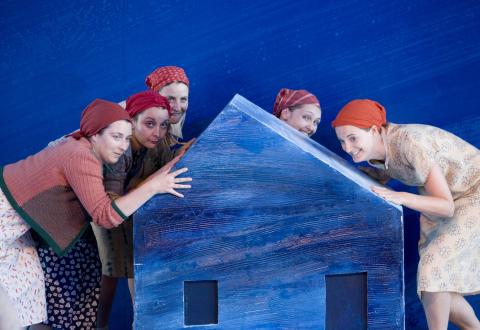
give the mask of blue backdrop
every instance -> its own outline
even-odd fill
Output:
[[[197,136],[235,94],[239,93],[265,109],[271,109],[276,94],[281,87],[308,89],[317,95],[322,105],[323,118],[315,139],[328,148],[342,154],[329,123],[341,106],[352,98],[367,97],[375,99],[386,105],[390,121],[402,123],[413,122],[432,124],[452,130],[478,147],[480,143],[480,115],[478,111],[480,81],[480,1],[332,1],[268,1],[174,0],[129,2],[124,0],[43,1],[3,0],[0,5],[0,95],[2,99],[0,140],[1,164],[12,162],[37,151],[53,139],[76,128],[81,110],[95,97],[119,101],[144,88],[144,77],[159,65],[178,65],[184,67],[191,81],[190,106],[185,130],[187,137]],[[405,228],[407,329],[425,328],[423,312],[415,294],[418,228],[416,213],[406,211]],[[126,328],[124,305],[129,303],[126,293],[116,303],[117,321]],[[478,313],[479,303],[477,298],[474,302]]]

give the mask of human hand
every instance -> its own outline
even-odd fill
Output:
[[[157,171],[156,173],[160,173],[169,172],[178,162],[181,159],[182,155],[178,155],[171,160],[158,170]]]
[[[359,166],[358,169],[373,179],[384,185],[391,179],[387,174],[380,170],[373,167],[365,166]]]
[[[196,140],[196,138],[193,138],[187,142],[182,144],[182,148],[181,146],[176,152],[177,155],[179,156],[183,156],[189,149]]]
[[[373,192],[377,194],[380,197],[386,200],[399,205],[403,205],[404,203],[405,192],[398,192],[384,187],[376,186],[372,186],[371,188]]]
[[[173,172],[170,172],[172,165],[167,168],[164,166],[156,172],[149,177],[148,183],[152,185],[155,190],[155,193],[159,194],[166,193],[172,194],[172,195],[183,198],[185,196],[174,189],[187,189],[191,188],[191,185],[180,183],[189,182],[193,181],[191,177],[176,177],[179,175],[184,173],[188,171],[188,169],[184,167]],[[171,163],[169,162],[167,165]]]

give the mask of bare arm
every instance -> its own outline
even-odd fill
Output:
[[[382,187],[372,187],[373,191],[383,198],[397,204],[402,205],[425,214],[440,217],[446,217],[448,218],[453,216],[455,208],[452,196],[445,178],[439,166],[434,164],[430,170],[424,187],[427,195],[421,195],[404,192],[398,192]]]

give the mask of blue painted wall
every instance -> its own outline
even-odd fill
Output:
[[[0,4],[0,96],[3,102],[1,109],[0,151],[2,164],[12,162],[42,148],[49,141],[76,128],[81,109],[96,96],[118,101],[144,88],[143,77],[157,66],[174,64],[185,67],[191,80],[191,99],[186,131],[188,136],[198,135],[237,91],[265,109],[270,109],[280,87],[305,88],[315,93],[322,103],[323,119],[315,139],[330,149],[342,153],[328,124],[340,107],[351,98],[362,97],[376,98],[386,106],[391,121],[428,123],[452,129],[478,147],[480,71],[480,1],[352,1],[269,1],[265,0],[247,1],[125,1],[59,1],[3,0]],[[407,213],[405,224],[406,242],[407,282],[414,286],[418,229],[416,215]],[[415,295],[407,292],[407,328],[425,328],[424,317]]]

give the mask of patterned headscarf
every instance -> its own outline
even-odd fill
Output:
[[[181,82],[189,86],[189,80],[185,72],[182,68],[175,66],[165,66],[158,68],[147,76],[145,82],[148,87],[154,91],[158,91],[165,86],[171,83],[176,82]]]
[[[351,101],[344,106],[337,115],[335,119],[332,123],[333,128],[340,126],[350,125],[361,128],[369,128],[375,125],[379,127],[384,126],[387,124],[385,108],[379,103],[375,101],[367,99],[359,99]]]
[[[273,113],[276,117],[280,117],[282,110],[292,107],[300,105],[308,104],[312,104],[320,107],[320,104],[317,98],[311,93],[305,90],[293,90],[284,88],[281,89],[276,98],[273,109]]]
[[[72,137],[78,140],[82,137],[91,137],[112,123],[121,120],[125,120],[130,121],[130,117],[121,106],[115,103],[100,99],[96,99],[86,107],[82,113],[80,124],[80,130],[71,134]]]
[[[147,109],[154,107],[158,107],[166,109],[170,116],[171,108],[167,98],[151,90],[147,90],[133,95],[128,98],[126,102],[126,110],[132,119],[139,113],[140,113]]]

